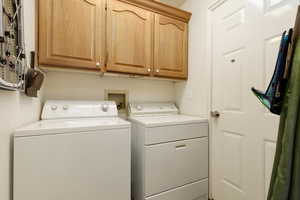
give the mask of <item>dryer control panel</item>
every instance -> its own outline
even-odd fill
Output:
[[[163,103],[159,102],[155,102],[153,103],[130,103],[129,106],[129,115],[131,116],[135,116],[146,115],[144,116],[152,115],[173,114],[177,114],[179,113],[178,109],[174,103],[167,102]]]

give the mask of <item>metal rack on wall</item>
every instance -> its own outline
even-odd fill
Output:
[[[24,91],[25,87],[25,74],[27,69],[27,65],[25,53],[24,31],[23,2],[25,0],[0,0],[0,14],[0,89],[11,90],[15,90]]]

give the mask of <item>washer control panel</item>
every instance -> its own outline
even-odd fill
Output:
[[[86,118],[91,117],[89,118],[98,117],[114,117],[118,116],[117,106],[116,106],[115,102],[109,101],[47,101],[44,106],[43,108],[42,115],[42,119],[54,119],[77,118]]]

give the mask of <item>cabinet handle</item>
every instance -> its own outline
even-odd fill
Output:
[[[149,68],[146,70],[149,72],[151,72],[151,69]]]
[[[100,62],[97,62],[96,65],[97,68],[101,67],[100,66]]]
[[[184,149],[188,146],[186,144],[183,144],[175,146],[176,151],[177,150]]]
[[[158,69],[155,71],[158,73],[161,71]]]

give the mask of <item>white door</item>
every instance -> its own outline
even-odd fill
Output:
[[[268,112],[253,95],[250,89],[253,86],[259,89],[265,90],[271,78],[275,65],[282,32],[293,26],[296,13],[296,0],[225,0],[212,10],[212,72],[212,109],[220,112],[220,118],[212,118],[212,195],[215,200],[266,200],[276,145],[278,121],[278,117]]]

